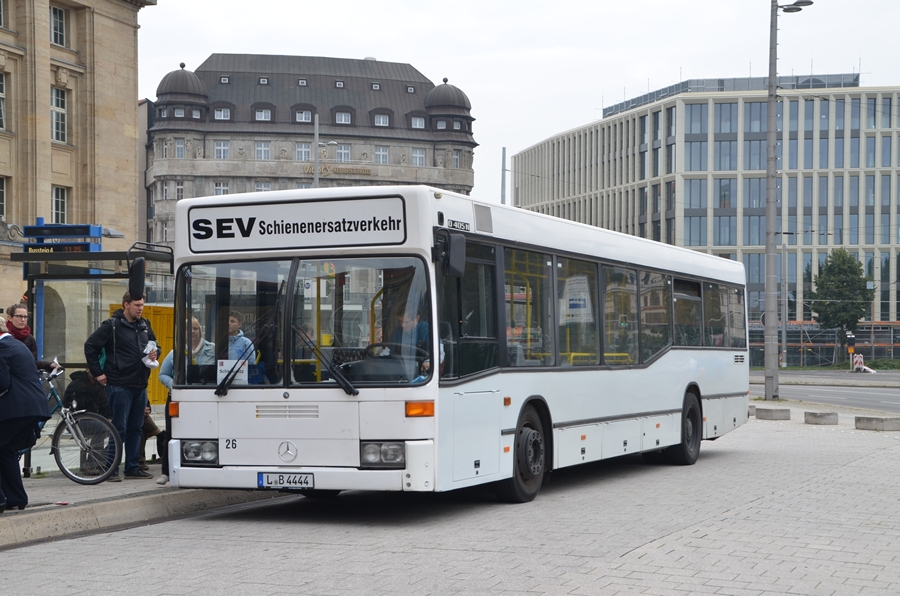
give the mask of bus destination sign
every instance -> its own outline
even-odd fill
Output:
[[[343,246],[402,245],[406,240],[406,222],[405,203],[401,197],[381,197],[366,199],[351,199],[255,204],[221,205],[214,207],[191,207],[188,212],[188,238],[190,250],[196,253],[227,251],[276,250]]]

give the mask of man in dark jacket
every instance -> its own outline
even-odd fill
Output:
[[[35,427],[38,421],[49,419],[50,413],[48,403],[33,356],[25,345],[4,332],[0,337],[0,512],[15,507],[22,509],[27,503],[27,497],[18,467],[18,450],[35,445]]]
[[[143,352],[149,341],[156,339],[149,322],[141,317],[144,305],[144,298],[133,299],[127,291],[123,297],[123,309],[117,310],[111,318],[103,322],[84,344],[84,352],[89,371],[101,384],[105,385],[113,422],[123,441],[125,465],[124,474],[126,478],[150,479],[152,475],[139,469],[139,454],[145,407],[148,405],[147,388],[150,371],[142,362]],[[100,367],[100,354],[104,349],[106,357],[104,367]],[[157,355],[155,351],[148,354],[151,360],[156,360]],[[118,474],[110,477],[110,481],[120,481]]]

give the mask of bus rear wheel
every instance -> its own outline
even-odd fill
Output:
[[[546,466],[545,455],[545,444],[543,428],[540,418],[533,407],[528,406],[523,411],[520,423],[517,429],[514,450],[514,461],[512,477],[497,483],[495,491],[500,500],[512,503],[522,503],[532,501],[539,492],[543,479]]]
[[[681,439],[680,443],[667,448],[665,452],[666,459],[669,463],[679,465],[693,465],[699,457],[702,429],[702,419],[699,401],[695,393],[687,392],[683,404],[681,430]]]

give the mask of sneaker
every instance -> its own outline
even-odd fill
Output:
[[[152,474],[139,470],[131,474],[125,474],[125,478],[130,479],[149,479],[153,477]]]
[[[107,480],[107,482],[120,482],[122,481],[122,477],[117,474],[110,476]]]
[[[156,479],[156,483],[160,485],[164,485],[168,483],[169,479],[167,475],[163,474]]]

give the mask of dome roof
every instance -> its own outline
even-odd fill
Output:
[[[442,85],[437,86],[432,89],[425,95],[424,102],[426,108],[438,106],[450,106],[463,108],[467,110],[471,110],[471,105],[469,100],[465,93],[455,86],[447,83],[448,79],[444,77]]]
[[[180,64],[181,69],[173,71],[164,76],[157,89],[156,93],[158,98],[164,95],[173,94],[179,94],[198,95],[206,98],[208,94],[204,84],[198,76],[193,72],[184,70],[185,64]]]

